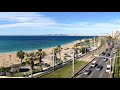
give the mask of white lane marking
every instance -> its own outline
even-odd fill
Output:
[[[96,72],[96,70],[94,70],[94,73],[91,74],[91,75],[89,76],[89,78]],[[101,62],[98,63],[100,65],[103,61],[101,60]],[[94,68],[95,69],[95,68]]]
[[[105,68],[103,69],[103,72],[101,72],[100,76],[99,76],[100,79],[102,76],[106,68],[106,65]],[[107,65],[107,64],[106,64]]]
[[[105,70],[107,67],[107,65],[109,61],[109,58],[107,62],[106,63],[106,64],[105,68],[104,68],[102,73],[100,74],[99,78],[101,78],[104,72],[105,73],[106,73]],[[111,53],[110,58],[112,55],[112,50]]]
[[[87,67],[82,70],[81,73],[76,77],[80,78],[83,74],[84,71],[89,67],[90,67],[91,62]],[[99,59],[97,58],[94,60],[97,61]]]

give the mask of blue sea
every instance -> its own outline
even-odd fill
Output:
[[[94,36],[0,36],[0,53],[5,53],[16,52],[20,50],[27,51],[32,50],[36,50],[40,48],[44,49],[57,46],[60,45],[68,44],[69,43],[73,42],[77,40],[85,39],[86,37],[86,39],[90,38],[94,38]]]

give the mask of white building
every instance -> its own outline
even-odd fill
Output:
[[[112,37],[120,40],[120,30],[114,30],[113,32],[112,30],[112,36],[111,34]]]

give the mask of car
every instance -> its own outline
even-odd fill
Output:
[[[90,69],[86,69],[83,74],[88,75],[92,72]]]
[[[4,72],[0,72],[0,76],[5,76],[6,74]]]
[[[107,58],[103,58],[103,61],[107,61],[109,59]]]
[[[92,61],[91,65],[89,66],[94,67],[96,66],[96,61]]]
[[[104,56],[105,55],[105,51],[104,53],[103,51],[101,55]]]
[[[109,57],[110,55],[110,53],[108,53],[107,52],[106,57]]]
[[[109,73],[111,68],[111,66],[109,65],[107,65],[106,72]]]
[[[109,51],[109,49],[106,49],[106,51]]]
[[[89,69],[93,68],[92,67],[91,64],[88,68]]]
[[[113,55],[114,54],[117,52],[113,51]]]
[[[101,65],[97,65],[96,70],[99,71],[104,67]]]

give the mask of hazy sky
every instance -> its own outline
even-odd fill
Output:
[[[113,30],[120,29],[120,12],[0,12],[0,35],[35,35],[52,34],[90,34],[88,35],[93,34],[107,33],[111,33],[112,31]]]

